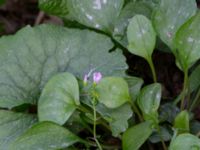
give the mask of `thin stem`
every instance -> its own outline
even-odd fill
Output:
[[[147,62],[148,62],[152,72],[153,80],[156,84],[157,80],[155,68],[151,57],[148,59],[147,58]]]
[[[166,150],[167,150],[167,147],[162,137],[161,131],[159,125],[158,127],[158,133],[160,137],[163,149]]]
[[[81,105],[80,105],[76,107],[78,108],[77,109],[81,111],[82,112],[86,113],[90,113],[92,112],[85,107]]]
[[[188,82],[188,70],[187,68],[184,72],[184,81],[183,85],[184,83],[183,88],[183,93],[181,101],[180,109],[183,110],[184,109],[184,105],[186,94],[187,96]]]
[[[197,93],[191,105],[189,110],[191,111],[197,103],[198,100],[200,96],[200,88],[199,88]]]
[[[83,139],[80,139],[80,142],[86,145],[87,145],[88,148],[90,146],[97,147],[97,144],[96,143],[91,141],[87,141]],[[117,145],[109,145],[101,144],[102,148],[104,149],[108,149],[112,150],[114,149],[118,149],[121,148]]]
[[[99,149],[99,150],[103,150],[96,136],[96,107],[94,103],[93,104],[93,118],[94,116],[93,123],[93,133],[94,139]]]
[[[135,103],[130,100],[129,103],[131,104],[133,111],[137,114],[140,121],[141,122],[143,122],[143,118],[141,114],[140,113],[140,112],[135,104]]]

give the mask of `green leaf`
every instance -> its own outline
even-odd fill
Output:
[[[138,1],[134,2],[132,2],[127,4],[122,10],[119,16],[116,21],[115,26],[113,33],[113,35],[114,39],[118,41],[125,47],[127,47],[128,43],[127,37],[126,34],[127,27],[129,23],[129,20],[134,16],[138,14],[144,15],[145,16],[149,18],[150,18],[152,12],[148,5],[146,3]]]
[[[200,65],[198,65],[192,72],[190,76],[189,77],[189,88],[190,92],[192,92],[196,90],[200,85]]]
[[[176,57],[176,60],[179,66],[183,70],[189,69],[200,57],[200,50],[199,52],[200,46],[200,33],[199,35],[200,29],[200,12],[198,12],[198,13],[183,25],[178,31],[175,38],[175,46],[174,53]]]
[[[129,101],[130,101],[129,91],[127,82],[122,78],[118,77],[105,77],[107,78],[103,78],[99,83],[96,88],[96,91],[98,95],[99,102],[103,103],[103,104],[109,108],[116,108],[120,106]]]
[[[123,134],[122,140],[123,150],[138,150],[142,145],[148,138],[151,134],[153,130],[150,123],[148,122],[144,122],[142,123],[141,123],[130,128]]]
[[[131,118],[133,113],[131,108],[129,104],[125,104],[117,108],[113,109],[109,109],[103,105],[102,104],[98,104],[97,106],[97,110],[106,121],[108,121],[109,124],[111,128],[112,134],[112,135],[116,137],[120,135],[120,133],[125,132],[128,127],[128,119],[130,119]]]
[[[131,118],[132,114],[133,113],[131,108],[130,105],[126,104],[118,108],[111,110],[111,111],[110,115],[112,116],[112,120],[113,121],[109,122],[112,132],[112,135],[116,137],[117,136],[121,134],[119,133],[125,132],[128,127],[128,119]]]
[[[129,42],[128,49],[129,51],[134,54],[142,57],[148,60],[150,59],[152,54],[155,47],[156,39],[156,34],[154,30],[151,22],[149,19],[142,15],[135,15],[130,21],[129,25],[128,26],[127,30],[128,44]]]
[[[200,149],[200,142],[199,138],[191,134],[181,134],[175,138],[171,143],[169,149],[170,150],[196,150]]]
[[[154,14],[153,17],[153,23],[156,30],[158,34],[162,41],[164,41],[171,49],[173,46],[173,40],[177,31],[190,17],[194,15],[197,9],[196,2],[195,0],[161,0],[160,6],[156,9]]]
[[[22,134],[29,128],[37,121],[36,116],[32,115],[25,114],[12,112],[11,111],[1,110],[0,111],[0,145],[0,149],[3,150],[8,150],[8,148],[13,141],[19,136]]]
[[[69,0],[39,0],[39,5],[40,9],[41,9],[46,12],[50,14],[62,17],[66,16],[69,12],[68,13],[67,1]]]
[[[68,72],[72,73],[77,77],[81,79],[83,78],[85,74],[93,70],[101,72],[103,76],[118,75],[124,75],[124,71],[126,70],[127,66],[125,62],[125,58],[119,49],[109,53],[108,51],[113,48],[113,44],[109,38],[103,35],[87,30],[69,29],[57,26],[49,25],[42,25],[33,28],[28,26],[18,32],[13,36],[5,36],[0,39],[0,90],[0,107],[6,107],[11,108],[26,103],[36,104],[42,90],[47,81],[54,75],[60,72]]]
[[[102,30],[111,34],[114,29],[114,24],[116,20],[119,15],[121,10],[124,3],[124,0],[86,0],[82,1],[78,0],[68,0],[68,9],[70,13],[69,15],[70,17],[69,18],[87,26]]]
[[[132,100],[135,101],[140,92],[140,90],[144,82],[141,78],[134,77],[132,76],[128,76],[130,77],[126,77],[124,78],[128,84],[129,90],[130,95]]]
[[[159,111],[159,117],[160,119],[158,120],[166,121],[172,124],[173,124],[175,118],[180,111],[179,108],[172,103],[164,103],[166,104],[161,105]]]
[[[174,124],[174,127],[178,129],[180,133],[185,132],[189,132],[189,113],[185,110],[183,111],[182,111],[176,116]]]
[[[139,96],[137,101],[138,105],[142,112],[145,119],[146,120],[150,120],[157,121],[158,115],[157,111],[160,105],[161,95],[161,85],[159,83],[155,83],[150,85],[149,85],[143,88]]]
[[[169,129],[172,127],[169,128],[165,127],[160,127],[160,134],[158,131],[154,131],[150,137],[149,139],[152,143],[156,143],[161,142],[161,138],[162,136],[162,140],[165,141],[170,141],[172,137],[173,133],[173,131]]]
[[[80,139],[72,133],[66,129],[56,124],[49,122],[42,122],[37,124],[28,130],[22,135],[14,141],[9,150],[34,150],[38,149],[43,150],[55,150],[67,147],[79,141]]]
[[[76,109],[77,105],[79,105],[79,88],[78,83],[76,79],[72,74],[68,73],[61,73],[51,78],[46,85],[43,90],[40,99],[39,98],[38,109],[39,121],[51,121],[57,123],[61,125],[65,123]]]
[[[191,122],[190,125],[190,132],[195,135],[199,134],[200,128],[200,122],[196,120],[195,120]]]

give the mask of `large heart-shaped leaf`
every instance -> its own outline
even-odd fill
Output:
[[[0,110],[0,145],[0,149],[3,150],[8,150],[8,148],[13,141],[19,136],[22,134],[35,123],[36,123],[37,119],[36,116],[27,114],[17,113],[9,111],[4,110]]]
[[[129,90],[127,82],[122,78],[118,77],[105,77],[107,78],[103,78],[98,84],[96,88],[96,92],[98,93],[98,100],[109,108],[116,108],[120,106],[129,101],[130,101]]]
[[[39,121],[52,121],[62,125],[63,124],[64,124],[74,111],[79,103],[79,90],[78,83],[76,79],[72,74],[68,73],[63,73],[55,76],[49,80],[49,81],[44,88],[40,97],[38,105]]]
[[[129,42],[128,49],[129,51],[134,54],[142,57],[146,59],[146,60],[150,60],[151,58],[151,56],[155,47],[156,39],[156,34],[152,25],[149,19],[142,15],[135,15],[130,21],[129,25],[128,26],[127,30],[128,44]]]
[[[56,124],[49,122],[42,122],[37,124],[28,130],[22,135],[15,140],[10,147],[9,150],[55,150],[65,148],[79,141],[80,139],[72,133],[65,128],[62,127]]]
[[[178,31],[175,38],[175,48],[173,51],[176,57],[178,65],[182,68],[181,69],[185,71],[187,69],[193,65],[200,57],[200,50],[199,52],[200,46],[200,33],[199,35],[200,29],[200,12],[198,12],[198,13],[183,25]]]
[[[153,130],[150,123],[148,122],[145,122],[141,123],[128,129],[123,135],[122,141],[123,146],[123,150],[138,150],[147,139],[148,139],[151,134]]]
[[[47,25],[42,25],[34,28],[27,27],[18,32],[15,36],[8,36],[0,39],[0,90],[0,107],[9,107],[9,108],[26,103],[31,103],[36,104],[41,91],[41,90],[49,79],[51,77],[59,72],[69,71],[78,77],[83,78],[84,74],[89,72],[91,70],[96,70],[102,72],[103,76],[111,75],[115,74],[120,75],[127,67],[125,63],[125,59],[120,50],[117,50],[111,53],[107,52],[114,46],[110,39],[105,36],[86,30],[69,29],[57,26]]]
[[[139,96],[137,101],[138,105],[142,112],[144,116],[145,120],[149,120],[153,119],[153,122],[155,118],[157,120],[158,115],[157,111],[160,105],[161,95],[161,85],[159,83],[156,83],[149,85],[143,88]]]
[[[170,150],[196,150],[200,149],[200,142],[199,138],[191,134],[181,134],[175,138],[171,143],[169,149]]]
[[[158,8],[155,12],[153,18],[154,26],[159,36],[168,46],[172,48],[173,46],[173,40],[175,35],[177,31],[180,27],[185,22],[192,16],[194,15],[197,9],[196,2],[195,0],[161,0],[160,6]]]

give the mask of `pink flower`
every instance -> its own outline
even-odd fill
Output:
[[[93,82],[97,84],[99,83],[102,78],[102,74],[99,72],[94,72],[93,75]]]
[[[86,84],[87,84],[89,76],[88,75],[87,73],[86,75],[84,75],[83,83]]]

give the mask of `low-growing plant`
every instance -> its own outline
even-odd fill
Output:
[[[0,42],[0,108],[0,150],[65,150],[88,149],[133,150],[142,149],[187,150],[200,149],[200,141],[198,137],[200,132],[200,123],[193,115],[193,109],[199,105],[200,91],[200,69],[198,62],[200,55],[200,14],[195,0],[66,0],[39,0],[39,8],[47,13],[61,17],[65,23],[65,27],[50,25],[41,25],[34,27],[26,26],[14,35],[1,37]],[[152,57],[153,50],[163,50],[159,43],[165,46],[165,50],[174,54],[178,68],[184,73],[183,91],[178,96],[169,102],[162,101],[162,84],[158,81]],[[141,78],[128,75],[126,71],[128,67],[124,53],[129,52],[143,58],[147,61],[152,72],[152,83],[147,86]],[[155,149],[154,144],[159,146]]]

